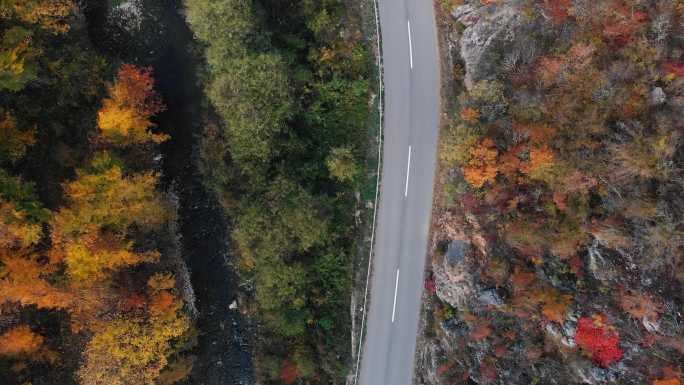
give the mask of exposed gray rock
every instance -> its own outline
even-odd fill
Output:
[[[569,370],[576,379],[578,384],[595,385],[605,384],[607,378],[607,370],[594,366],[589,360],[585,359],[570,360]]]
[[[121,2],[113,8],[110,14],[111,21],[127,30],[129,32],[135,32],[140,31],[143,17],[144,4],[139,0],[126,0]]]
[[[673,15],[669,14],[660,14],[652,20],[651,25],[651,29],[657,43],[664,44],[667,39],[671,34],[672,30],[672,25],[671,20],[673,19]]]
[[[441,322],[440,325],[442,329],[448,336],[453,337],[460,336],[464,336],[468,334],[468,329],[467,325],[463,322],[453,318],[452,319],[448,319]]]
[[[452,240],[448,245],[446,253],[446,258],[447,262],[451,265],[456,265],[463,262],[465,255],[466,242],[462,240]]]
[[[548,338],[553,341],[560,346],[564,346],[568,348],[573,348],[577,345],[574,340],[574,331],[571,331],[572,334],[567,333],[570,332],[565,327],[561,328],[556,324],[551,322],[546,324],[544,331]]]
[[[427,344],[419,348],[416,357],[416,365],[423,368],[429,368],[428,370],[424,370],[417,373],[418,374],[417,383],[424,385],[440,385],[440,379],[437,373],[437,369],[442,361],[444,356],[444,352],[440,343],[436,342]],[[444,340],[443,343],[447,343]]]
[[[521,43],[533,50],[534,44],[526,44],[525,39],[521,39],[522,34],[518,33],[522,25],[521,14],[514,6],[504,5],[475,7],[471,5],[465,5],[455,8],[452,14],[459,22],[466,26],[460,41],[460,53],[465,65],[466,72],[465,79],[465,85],[469,90],[476,81],[493,78],[500,70],[500,66],[504,57],[515,66],[518,61],[527,61],[534,58],[535,54],[531,54],[525,49],[513,49],[516,47],[520,48]]]
[[[650,104],[653,105],[658,105],[663,104],[666,100],[666,95],[665,93],[661,87],[656,87],[651,91],[650,96]]]
[[[574,339],[576,331],[577,321],[579,313],[571,312],[566,317],[567,321],[563,323],[561,343],[567,347],[574,348],[576,345],[575,339]]]
[[[590,248],[588,248],[589,260],[588,267],[591,274],[598,280],[605,282],[615,279],[617,272],[613,264],[601,254],[598,241],[596,239]]]
[[[480,305],[485,306],[500,306],[504,303],[502,299],[496,291],[495,289],[488,289],[483,291],[478,295],[477,299]]]
[[[474,24],[479,19],[479,15],[476,7],[470,4],[466,4],[454,8],[452,12],[452,17],[460,22],[466,26],[470,26]]]
[[[470,244],[460,241],[464,244],[455,247],[452,252],[456,255],[449,259],[449,252],[433,263],[433,270],[436,286],[436,293],[440,299],[455,307],[461,307],[465,305],[467,300],[473,293],[473,277],[467,269],[469,264],[467,252],[470,248]],[[457,251],[460,247],[464,247],[462,251]]]

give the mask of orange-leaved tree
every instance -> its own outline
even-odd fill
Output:
[[[164,110],[164,106],[159,95],[154,89],[154,80],[150,68],[139,68],[130,64],[123,64],[119,70],[116,81],[108,87],[108,98],[104,99],[102,106],[98,113],[98,124],[103,136],[116,145],[128,145],[147,142],[161,142],[167,139],[167,136],[150,132],[150,128],[154,125],[151,120],[153,116]]]
[[[0,355],[12,357],[23,355],[30,355],[37,352],[43,346],[44,338],[40,335],[32,331],[28,326],[23,325],[14,327],[0,335]]]
[[[35,305],[39,308],[64,308],[70,303],[70,296],[68,292],[51,284],[48,280],[55,271],[55,264],[50,260],[44,261],[36,250],[38,244],[43,234],[43,224],[49,215],[48,211],[42,207],[34,193],[32,185],[23,182],[18,178],[8,175],[4,170],[0,169],[0,236],[0,304],[7,302],[15,302],[24,305]]]
[[[480,188],[486,183],[494,180],[498,172],[496,163],[498,152],[493,141],[489,138],[485,138],[469,150],[469,159],[466,166],[463,169],[464,177],[466,181],[476,188]]]
[[[18,251],[11,251],[0,249],[0,262],[2,266],[0,270],[0,304],[7,302],[17,302],[23,305],[35,305],[39,308],[64,308],[70,305],[73,299],[72,294],[67,290],[53,286],[47,279],[53,271],[54,266],[42,264],[39,257],[33,254],[24,255]]]

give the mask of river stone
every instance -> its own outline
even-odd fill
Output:
[[[436,293],[440,299],[455,307],[461,307],[465,305],[467,300],[473,293],[473,278],[468,269],[468,251],[471,247],[469,243],[462,241],[453,241],[444,255],[433,263],[433,270],[436,286]],[[451,249],[451,256],[449,251]]]

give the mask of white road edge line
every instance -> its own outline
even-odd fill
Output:
[[[384,85],[383,82],[383,69],[380,27],[378,9],[378,0],[373,0],[373,6],[376,29],[376,37],[377,55],[376,62],[378,73],[379,100],[378,101],[379,129],[377,135],[378,144],[377,148],[378,154],[378,159],[376,173],[376,182],[371,235],[368,263],[362,309],[361,310],[362,316],[359,334],[357,356],[354,374],[354,385],[358,384],[360,362],[361,358],[364,339],[364,332],[367,310],[369,280],[371,276],[373,256],[378,203],[379,190],[380,186],[380,175],[382,164],[383,130],[383,92]]]
[[[413,61],[412,46],[411,33],[410,20],[407,20],[408,36],[409,47],[410,59],[410,67],[412,70],[413,66]]]
[[[411,145],[409,145],[408,150],[407,170],[405,186],[405,197],[407,197],[408,191],[408,187],[410,174],[411,154]]]
[[[397,269],[395,285],[394,299],[393,303],[392,318],[392,323],[394,323],[395,317],[396,304],[398,288],[399,276],[399,269]]]

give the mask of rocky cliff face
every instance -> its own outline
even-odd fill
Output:
[[[462,240],[454,240],[450,242],[447,250],[443,257],[436,259],[433,263],[432,268],[436,285],[436,293],[439,298],[452,306],[456,307],[465,305],[468,299],[473,293],[473,284],[474,280],[468,268],[473,265],[466,259],[466,252],[470,252],[470,245]]]
[[[521,37],[525,35],[522,18],[515,8],[506,6],[498,7],[476,6],[467,4],[454,8],[452,16],[465,27],[460,42],[460,55],[465,64],[466,75],[464,80],[467,87],[471,88],[473,83],[485,79],[492,79],[496,77],[504,57],[521,56],[520,47],[524,42]],[[534,48],[524,53],[534,57]]]
[[[464,29],[458,41],[460,58],[465,64],[465,76],[463,80],[469,90],[476,81],[496,79],[501,73],[523,66],[531,65],[539,56],[541,49],[538,45],[538,40],[535,36],[543,35],[546,31],[542,21],[527,19],[520,6],[503,4],[499,6],[488,6],[465,4],[452,9],[451,15],[454,21],[461,24]]]

